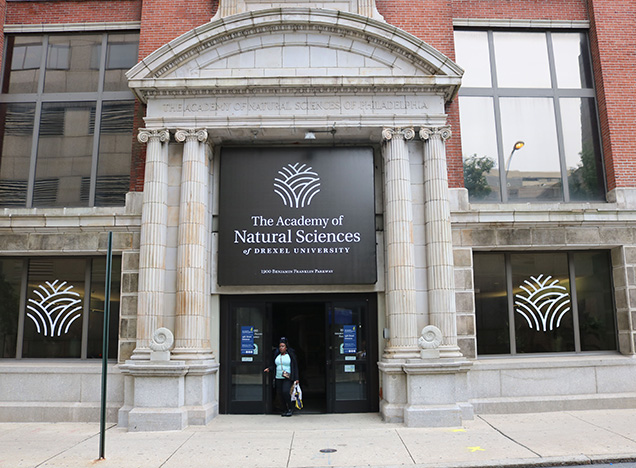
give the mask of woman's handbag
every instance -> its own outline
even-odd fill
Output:
[[[291,401],[295,402],[295,406],[299,410],[303,408],[302,397],[302,391],[300,387],[299,383],[294,383],[290,391]]]

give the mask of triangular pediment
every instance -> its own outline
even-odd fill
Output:
[[[177,91],[195,94],[199,91],[212,89],[267,88],[289,89],[331,87],[382,87],[401,86],[416,92],[421,88],[443,93],[447,99],[452,99],[459,86],[463,70],[448,58],[424,42],[398,28],[370,18],[334,10],[322,10],[306,8],[279,8],[239,14],[213,21],[189,32],[158,49],[128,72],[130,86],[143,99],[160,89],[166,92]]]

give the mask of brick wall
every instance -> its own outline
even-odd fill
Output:
[[[590,0],[588,5],[591,24],[590,37],[594,62],[594,73],[596,84],[608,188],[636,186],[636,149],[634,145],[633,130],[636,126],[636,92],[634,88],[634,78],[636,70],[636,31],[634,27],[636,20],[636,3],[632,0]]]
[[[45,1],[7,2],[6,24],[44,24],[67,23],[96,22],[110,22],[139,21],[141,17],[141,0],[92,0],[68,1]]]
[[[141,17],[142,24],[141,29],[140,52],[141,59],[171,40],[193,29],[210,21],[218,6],[218,0],[189,0],[185,2],[178,2],[171,0],[145,0],[143,6]]]

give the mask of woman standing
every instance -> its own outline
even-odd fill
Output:
[[[282,337],[279,341],[278,348],[274,353],[272,365],[264,369],[264,372],[269,372],[275,370],[275,384],[276,392],[285,404],[286,410],[280,415],[287,417],[292,416],[293,412],[293,406],[291,399],[290,391],[293,383],[298,383],[299,376],[297,359],[294,350],[288,347],[286,337]]]

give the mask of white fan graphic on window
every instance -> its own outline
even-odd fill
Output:
[[[79,293],[72,291],[73,286],[55,279],[55,282],[45,282],[45,285],[40,285],[32,292],[39,297],[39,300],[29,299],[27,307],[27,315],[34,323],[38,333],[48,336],[61,336],[62,333],[67,334],[72,323],[81,316],[82,305]]]
[[[278,171],[282,178],[274,178],[274,192],[280,196],[286,206],[294,208],[302,208],[309,205],[314,196],[320,191],[320,179],[317,173],[313,172],[312,168],[304,164],[297,163],[295,164],[289,164]]]
[[[522,285],[520,287],[526,294],[521,293],[515,294],[515,300],[516,312],[523,316],[526,320],[530,328],[539,331],[550,331],[560,326],[563,316],[570,311],[570,299],[565,287],[559,285],[559,279],[552,280],[551,275],[543,279],[544,274],[538,277],[531,277],[530,281],[524,280],[526,286]]]

